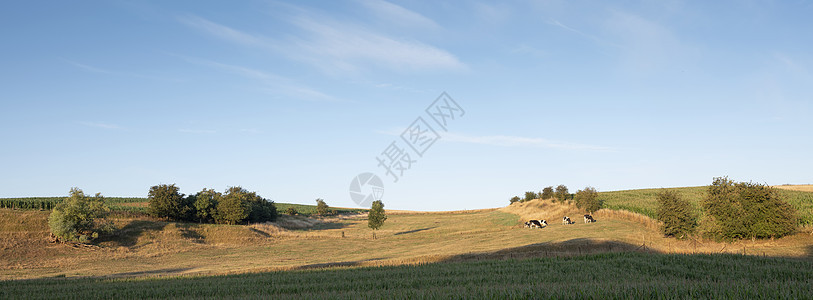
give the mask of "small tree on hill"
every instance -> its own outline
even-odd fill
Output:
[[[319,198],[316,199],[317,207],[317,214],[321,215],[322,216],[328,215],[330,212],[329,207],[323,199]]]
[[[509,201],[510,201],[510,205],[511,204],[518,202],[521,202],[521,198],[517,196],[512,197]]]
[[[698,215],[695,211],[690,202],[684,199],[676,192],[672,190],[667,190],[663,189],[658,195],[657,219],[662,222],[661,231],[664,235],[676,237],[680,239],[685,238],[694,232],[698,224]]]
[[[100,233],[109,233],[113,231],[113,224],[103,218],[108,214],[109,209],[105,203],[104,198],[98,193],[93,197],[85,196],[82,190],[74,187],[70,191],[70,196],[56,206],[52,211],[48,219],[48,224],[53,235],[57,237],[59,240],[86,243],[98,237]]]
[[[376,238],[375,231],[379,229],[383,224],[387,218],[384,208],[384,204],[381,200],[377,200],[372,203],[371,209],[368,214],[368,227],[374,230],[373,235],[374,239]]]
[[[550,186],[543,188],[543,189],[540,196],[541,199],[550,199],[554,197],[555,196],[553,187],[551,186]]]
[[[577,192],[574,197],[577,207],[586,211],[591,214],[600,209],[601,209],[602,203],[598,198],[598,193],[595,188],[589,186],[584,189]]]
[[[558,201],[563,202],[570,196],[568,188],[564,185],[558,185],[555,190],[555,196]]]
[[[521,201],[524,202],[525,202],[533,200],[537,198],[537,193],[536,193],[532,191],[527,191],[529,192],[525,192],[525,198]]]
[[[191,203],[187,203],[186,198],[179,192],[179,188],[174,184],[169,185],[161,184],[150,188],[148,195],[149,203],[148,212],[155,217],[164,218],[168,218],[174,220],[186,220],[191,219],[190,215],[193,211]]]
[[[797,212],[793,207],[786,203],[774,189],[765,185],[745,182],[735,183],[726,177],[719,177],[714,179],[713,184],[708,188],[707,197],[701,202],[708,215],[704,222],[711,222],[711,225],[706,224],[706,228],[710,228],[705,234],[728,239],[781,237],[793,233],[796,229]]]

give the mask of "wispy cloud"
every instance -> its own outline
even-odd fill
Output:
[[[178,131],[183,133],[198,134],[213,134],[218,132],[215,130],[195,129],[179,129]]]
[[[206,33],[222,39],[246,45],[256,45],[260,46],[267,45],[268,40],[260,36],[246,33],[208,20],[198,16],[192,15],[186,15],[177,17],[179,22],[186,25],[200,30]]]
[[[566,25],[555,19],[552,19],[545,22],[549,24],[563,29],[577,34],[584,37],[594,41],[594,42],[605,45],[609,45],[617,47],[619,45],[610,44],[606,41],[594,35],[586,33],[582,31]]]
[[[301,100],[314,101],[343,102],[343,100],[324,93],[307,86],[298,83],[286,77],[263,71],[242,66],[182,56],[178,56],[188,62],[209,67],[257,81],[260,85],[259,90],[276,95],[284,95]]]
[[[549,140],[541,138],[499,135],[485,136],[477,136],[449,133],[445,133],[442,137],[442,141],[478,144],[498,146],[509,147],[533,147],[572,150],[608,151],[613,150],[612,148],[608,147],[592,145]]]
[[[161,77],[145,75],[133,73],[114,71],[97,67],[67,59],[61,59],[71,65],[85,71],[94,73],[110,75],[119,76],[126,76],[142,78],[156,80],[177,82],[182,81],[178,79]]]
[[[624,66],[637,73],[646,74],[651,71],[660,69],[669,64],[689,65],[690,61],[686,60],[696,55],[697,51],[683,42],[668,28],[656,22],[635,14],[621,11],[612,11],[611,15],[604,24],[609,33],[608,38],[613,39],[620,46],[624,60]]]
[[[440,26],[434,21],[418,13],[400,6],[386,1],[378,0],[360,0],[359,3],[373,13],[375,17],[387,22],[389,24],[396,24],[403,27],[416,28],[438,29]]]
[[[303,15],[287,20],[293,25],[300,29],[299,34],[284,40],[277,40],[256,34],[251,34],[196,16],[184,16],[178,18],[181,23],[223,40],[248,46],[257,47],[263,50],[271,50],[279,52],[290,58],[307,62],[323,70],[337,73],[375,67],[404,71],[425,70],[459,70],[467,68],[456,56],[444,50],[415,40],[395,38],[373,30],[347,22],[341,22],[324,18],[317,19]]]
[[[614,151],[616,148],[601,146],[549,140],[541,138],[500,135],[493,135],[481,136],[461,134],[459,133],[447,132],[441,134],[441,142],[450,142],[465,143],[507,147],[531,147],[570,150],[599,151]],[[403,127],[399,127],[376,131],[377,133],[394,136],[399,136],[407,129]]]
[[[109,74],[113,74],[114,72],[91,66],[73,61],[65,59],[62,59],[66,62],[74,66],[84,70],[87,71],[96,73]]]
[[[85,126],[98,128],[109,129],[121,129],[121,127],[117,125],[113,124],[106,123],[100,122],[96,122],[82,121],[77,123]]]

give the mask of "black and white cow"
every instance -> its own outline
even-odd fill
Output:
[[[585,223],[589,223],[596,222],[596,221],[591,215],[587,214],[585,214],[584,217],[584,221]]]
[[[542,228],[547,226],[548,225],[546,221],[544,220],[530,220],[527,222],[525,222],[525,227],[528,228]]]
[[[566,217],[563,217],[563,225],[569,224],[573,224],[573,223],[569,217],[568,216],[564,216]]]

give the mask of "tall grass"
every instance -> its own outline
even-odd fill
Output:
[[[558,258],[538,258],[523,260],[491,260],[439,263],[411,266],[398,266],[325,269],[198,277],[108,279],[94,278],[72,279],[49,279],[0,282],[0,299],[85,298],[270,298],[279,299],[298,298],[319,299],[323,298],[344,299],[373,298],[523,298],[610,299],[624,298],[687,299],[701,298],[750,299],[758,298],[793,299],[813,299],[813,262],[805,260],[754,257],[737,255],[671,255],[625,252]]]

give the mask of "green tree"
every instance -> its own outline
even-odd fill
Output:
[[[676,191],[663,189],[657,196],[657,219],[662,222],[660,229],[663,234],[667,236],[673,236],[680,239],[686,238],[693,233],[698,225],[698,214],[694,209],[691,203],[680,196]]]
[[[193,210],[191,203],[188,203],[189,198],[184,198],[184,195],[179,192],[179,188],[174,184],[169,185],[165,184],[154,186],[152,186],[148,194],[149,203],[148,212],[153,216],[161,218],[168,218],[172,220],[190,220]]]
[[[374,230],[378,230],[383,225],[387,218],[384,208],[384,204],[381,200],[377,200],[372,203],[371,209],[368,214],[368,227]],[[375,239],[375,232],[373,232],[373,236]]]
[[[48,222],[51,232],[59,239],[63,241],[70,241],[86,243],[98,237],[100,233],[109,233],[113,231],[113,224],[103,218],[109,213],[109,209],[105,203],[104,197],[98,193],[93,197],[86,196],[81,189],[75,187],[70,190],[70,196],[56,206],[49,215]]]
[[[574,199],[577,207],[586,211],[591,214],[600,209],[601,209],[603,203],[598,197],[598,193],[595,188],[589,186],[584,189],[578,191],[575,195]]]
[[[510,201],[510,205],[511,204],[518,202],[521,202],[521,198],[517,196],[512,197],[509,201]]]
[[[209,223],[214,221],[214,217],[217,212],[217,205],[219,201],[222,197],[222,194],[218,192],[213,189],[208,189],[204,188],[203,190],[197,193],[194,197],[193,205],[196,213],[196,217],[199,222],[205,223]]]
[[[555,197],[558,201],[563,202],[570,196],[568,188],[564,185],[558,185],[555,190]]]
[[[217,212],[214,217],[216,222],[222,224],[238,224],[243,222],[249,216],[250,209],[248,202],[244,200],[244,192],[245,190],[240,187],[230,187],[217,203]]]
[[[703,220],[703,225],[705,229],[705,234],[720,238],[729,239],[781,237],[793,233],[796,229],[797,213],[793,207],[786,203],[774,189],[766,185],[747,182],[735,183],[726,177],[719,177],[714,179],[712,185],[708,187],[707,197],[702,201],[702,205],[709,216]]]
[[[286,214],[293,216],[298,214],[298,211],[293,207],[288,207],[285,211]]]
[[[525,192],[525,196],[522,202],[525,202],[533,200],[538,198],[538,194],[532,191],[527,191],[529,192]]]
[[[317,200],[316,198],[317,208],[317,214],[321,215],[322,216],[328,215],[330,212],[329,207],[325,202],[323,199],[319,198]]]
[[[551,186],[550,186],[543,188],[543,189],[540,196],[542,200],[543,199],[550,199],[554,197],[555,196],[553,187]]]

